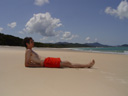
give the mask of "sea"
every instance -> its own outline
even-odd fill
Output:
[[[70,48],[71,50],[80,51],[93,52],[102,53],[115,54],[121,54],[128,55],[128,47],[84,47],[80,48]]]

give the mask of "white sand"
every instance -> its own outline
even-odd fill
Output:
[[[82,64],[90,62],[93,59],[95,59],[96,63],[94,67],[91,69],[83,68],[85,69],[80,69],[65,68],[61,69],[57,68],[25,68],[24,65],[24,60],[25,48],[19,47],[0,47],[0,96],[128,96],[128,55],[122,55],[94,53],[79,52],[57,49],[40,49],[36,48],[34,49],[40,56],[61,57],[62,60],[68,60],[74,63],[82,63]]]

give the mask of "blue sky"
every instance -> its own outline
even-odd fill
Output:
[[[1,0],[0,5],[0,33],[8,34],[16,36],[22,38],[27,37],[25,36],[33,37],[34,40],[38,42],[49,43],[62,42],[83,43],[89,43],[98,42],[103,44],[114,45],[128,44],[128,1],[126,0]]]

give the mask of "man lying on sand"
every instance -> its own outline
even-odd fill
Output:
[[[95,63],[95,62],[93,59],[90,63],[86,64],[72,64],[71,62],[67,61],[61,61],[61,60],[60,58],[56,58],[50,57],[44,58],[40,57],[37,53],[32,50],[32,49],[34,46],[34,40],[30,37],[25,37],[23,43],[24,41],[24,46],[26,47],[25,60],[25,66],[28,67],[42,67],[57,68],[61,68],[65,67],[72,68],[91,68]]]

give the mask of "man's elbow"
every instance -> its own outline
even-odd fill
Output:
[[[25,67],[30,67],[26,65],[25,65]]]
[[[29,65],[27,64],[25,64],[25,67],[29,67]]]
[[[25,65],[25,67],[30,67],[27,65]]]

